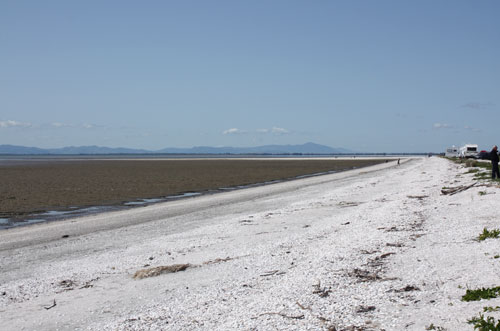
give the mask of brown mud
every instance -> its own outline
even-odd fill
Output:
[[[205,159],[190,159],[186,160],[73,160],[35,161],[20,163],[5,163],[0,166],[0,218],[21,217],[25,215],[55,210],[66,210],[71,207],[106,206],[117,205],[144,198],[158,198],[182,194],[188,192],[204,192],[221,188],[234,187],[277,180],[286,180],[300,176],[326,172],[339,171],[382,163],[386,159],[370,160],[354,159],[350,160],[316,159],[291,160]]]

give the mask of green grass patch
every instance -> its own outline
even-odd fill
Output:
[[[483,307],[483,312],[496,312],[500,310],[500,306],[493,307],[489,306],[485,306],[487,307]]]
[[[474,301],[478,301],[482,299],[490,299],[498,297],[500,294],[500,286],[496,286],[498,287],[488,288],[484,288],[473,290],[468,289],[466,290],[466,294],[462,296],[462,301],[467,301],[465,302]]]
[[[445,329],[443,327],[434,325],[432,322],[429,326],[427,326],[425,330],[433,330],[444,331]]]
[[[473,325],[475,330],[484,331],[500,331],[500,320],[496,321],[494,317],[489,316],[485,317],[484,314],[479,314],[479,317],[475,317],[468,320],[468,324],[472,324]]]
[[[483,179],[491,179],[491,173],[487,172],[477,172],[476,174],[475,172],[474,178],[478,180]]]
[[[489,180],[500,184],[500,179],[492,179],[491,176],[492,165],[491,162],[486,162],[473,159],[452,158],[446,157],[445,158],[458,164],[462,164],[464,166],[468,168],[472,168],[465,173],[470,174],[474,174],[474,179],[479,180]]]
[[[476,167],[481,168],[487,170],[491,170],[492,168],[491,162],[480,162],[476,161],[475,166]]]
[[[477,193],[481,196],[485,195],[488,193],[485,191],[480,191]]]
[[[466,160],[461,160],[458,162],[456,163],[464,164],[466,168],[467,167],[474,167],[491,170],[492,168],[491,162],[483,162],[478,160],[472,159],[464,159]]]
[[[499,229],[495,229],[491,230],[491,231],[486,228],[484,228],[482,233],[479,235],[478,240],[481,241],[485,240],[489,238],[498,238],[500,234],[500,230]]]

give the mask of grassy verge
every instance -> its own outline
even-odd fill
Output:
[[[481,162],[480,162],[476,160],[466,159],[468,160],[463,161],[464,165],[469,168],[470,168],[467,173],[474,173],[474,178],[478,180],[484,180],[491,179],[491,172],[492,168],[491,163]]]
[[[447,159],[458,164],[461,164],[470,169],[466,173],[470,174],[474,174],[474,178],[477,180],[489,180],[495,182],[500,183],[500,179],[492,179],[491,176],[492,167],[491,162],[482,162],[478,160],[472,159],[450,158],[448,157]]]

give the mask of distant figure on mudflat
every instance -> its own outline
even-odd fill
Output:
[[[491,151],[490,153],[490,157],[492,164],[492,179],[499,178],[500,178],[499,168],[498,164],[499,162],[498,149],[496,145],[495,145]]]

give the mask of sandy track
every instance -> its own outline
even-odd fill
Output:
[[[275,329],[290,330],[347,329],[424,330],[430,323],[451,330],[468,330],[466,319],[477,315],[484,305],[500,306],[498,298],[485,302],[466,303],[459,300],[466,290],[458,287],[498,286],[500,260],[493,257],[500,252],[499,241],[492,239],[480,243],[474,240],[484,227],[498,227],[499,216],[489,207],[497,201],[497,188],[475,187],[454,196],[440,195],[440,187],[472,182],[461,167],[439,158],[423,158],[407,162],[398,167],[393,164],[384,164],[361,170],[169,203],[91,217],[0,232],[0,328],[8,330],[101,329],[143,329],[264,330]],[[189,263],[197,266],[178,273],[134,281],[132,275],[141,268],[174,264]]]

